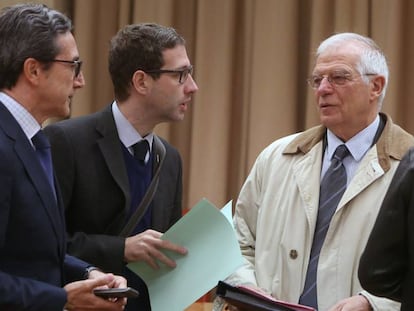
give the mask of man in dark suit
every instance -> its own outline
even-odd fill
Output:
[[[400,162],[385,196],[382,205],[360,261],[358,274],[362,287],[371,293],[380,297],[385,297],[402,303],[400,311],[409,311],[414,310],[414,262],[413,258],[414,242],[413,218],[414,214],[414,148],[411,148]]]
[[[109,301],[93,295],[93,289],[99,286],[118,287],[126,287],[126,280],[122,277],[118,277],[95,270],[87,263],[74,257],[66,255],[66,239],[63,206],[58,187],[53,178],[50,160],[36,155],[44,150],[47,157],[47,139],[38,144],[45,137],[41,129],[41,124],[49,117],[63,117],[68,115],[70,102],[75,90],[84,85],[77,47],[71,31],[71,21],[62,14],[43,5],[17,5],[3,10],[0,15],[0,219],[0,310],[122,310],[126,302],[122,299]]]
[[[184,39],[172,28],[154,24],[134,24],[121,29],[111,41],[109,56],[109,70],[114,85],[115,101],[103,110],[94,114],[62,121],[46,127],[46,131],[51,141],[55,167],[65,203],[69,240],[68,249],[70,253],[90,262],[104,270],[125,271],[129,284],[140,289],[140,301],[129,300],[127,310],[150,310],[149,302],[145,301],[144,288],[133,281],[134,277],[125,267],[126,262],[145,261],[156,270],[159,261],[174,268],[175,262],[163,254],[162,249],[185,254],[186,250],[182,247],[160,239],[162,233],[181,217],[182,178],[181,159],[177,150],[153,133],[154,127],[161,122],[178,121],[183,119],[188,104],[198,88],[192,77],[192,68],[186,52]],[[145,206],[139,206],[150,184],[154,179],[156,185],[154,198]],[[149,150],[144,150],[141,160],[133,158],[141,152],[133,146],[143,143]]]

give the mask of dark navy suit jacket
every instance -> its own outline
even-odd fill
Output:
[[[66,300],[66,293],[62,286],[68,282],[81,279],[88,264],[74,257],[66,255],[66,243],[64,213],[59,191],[57,191],[57,202],[34,150],[20,126],[5,106],[0,101],[0,310],[62,310]]]

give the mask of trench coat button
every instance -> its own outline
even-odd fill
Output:
[[[296,250],[294,249],[290,250],[290,251],[289,255],[291,259],[296,259],[298,256],[298,254]]]

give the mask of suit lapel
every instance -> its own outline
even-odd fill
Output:
[[[165,156],[166,154],[166,150],[164,145],[158,136],[154,135],[153,150],[154,159],[153,168],[153,175],[156,174],[157,170],[161,168],[160,167],[164,161]]]
[[[27,140],[25,136],[15,141],[15,150],[27,172],[43,203],[55,232],[56,232],[57,236],[61,237],[62,225],[61,213],[59,210],[54,194],[41,165],[37,160],[36,155],[34,150],[28,142],[29,141],[23,141],[23,139]]]
[[[158,170],[161,170],[164,164],[164,160],[166,156],[166,149],[160,138],[156,135],[154,135],[153,150],[154,159],[153,168],[153,179],[158,173],[160,179],[162,178],[161,171],[157,173]],[[163,194],[163,189],[159,186],[160,182],[158,180],[157,188],[155,191],[154,196],[152,202],[153,215],[157,215],[159,217],[152,217],[151,224],[155,228],[162,226],[156,222],[158,218],[158,222],[164,218],[159,215],[164,215],[165,211],[165,207],[162,200]],[[161,204],[157,203],[161,202]]]
[[[32,182],[33,186],[39,195],[42,205],[45,209],[56,236],[59,240],[65,237],[64,227],[64,223],[62,221],[62,214],[59,210],[60,206],[57,205],[54,194],[41,165],[37,159],[35,152],[29,141],[18,123],[4,106],[0,104],[0,112],[1,126],[8,137],[9,136],[14,142],[14,149],[24,168],[27,172],[29,178]]]
[[[97,119],[96,130],[100,133],[101,137],[97,139],[97,142],[110,172],[112,176],[122,191],[125,197],[125,211],[129,210],[131,199],[129,191],[129,183],[125,163],[120,145],[120,141],[110,107],[101,112]]]

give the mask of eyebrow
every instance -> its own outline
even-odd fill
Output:
[[[178,67],[172,67],[175,68],[177,70],[181,70],[190,68],[191,67],[193,66],[190,64],[189,65],[185,65]],[[166,67],[169,68],[171,67]]]
[[[325,74],[338,73],[352,74],[353,73],[348,70],[349,69],[339,68],[335,68],[337,69],[333,69],[328,71],[323,72],[319,72],[317,71],[312,73],[312,75],[317,75],[317,76]]]

